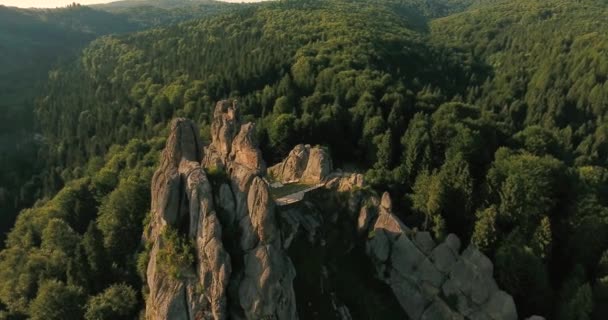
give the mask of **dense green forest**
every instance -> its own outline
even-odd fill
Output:
[[[257,122],[258,136],[266,159],[276,163],[297,143],[327,145],[337,165],[364,171],[367,181],[379,190],[390,190],[402,219],[414,227],[431,230],[438,240],[450,232],[474,243],[493,259],[498,284],[515,298],[520,319],[536,313],[550,319],[605,319],[608,314],[608,27],[608,4],[601,0],[387,1],[299,0],[240,6],[205,18],[134,33],[98,37],[77,56],[52,69],[35,108],[35,122],[42,139],[25,168],[38,167],[39,175],[23,188],[12,184],[0,192],[0,199],[16,192],[38,200],[32,208],[22,211],[0,255],[0,309],[5,318],[64,319],[132,319],[142,309],[140,239],[149,205],[149,180],[163,144],[168,122],[179,115],[197,121],[204,139],[208,140],[213,107],[219,98],[236,98],[245,117]]]
[[[0,241],[4,240],[4,233],[10,228],[19,209],[32,204],[42,196],[38,177],[32,178],[32,174],[37,174],[45,170],[45,163],[36,161],[43,137],[39,135],[33,112],[36,100],[44,89],[51,69],[74,59],[86,45],[99,36],[110,34],[122,34],[176,23],[192,19],[215,15],[232,9],[232,5],[211,1],[192,2],[185,8],[185,2],[171,6],[155,6],[164,2],[137,1],[125,3],[118,2],[95,9],[78,5],[71,5],[65,8],[30,10],[0,6],[0,79],[0,158],[0,167],[5,168],[0,173]]]
[[[31,203],[41,195],[25,186],[22,193],[19,189],[35,172],[37,148],[39,137],[34,134],[34,101],[44,87],[51,67],[76,55],[77,51],[100,34],[132,31],[136,30],[134,25],[111,14],[77,6],[54,10],[25,10],[0,6],[0,82],[0,120],[3,124],[0,128],[0,166],[5,169],[0,172],[0,228],[3,234],[12,223],[16,210]],[[32,180],[30,184],[36,185],[36,181]]]

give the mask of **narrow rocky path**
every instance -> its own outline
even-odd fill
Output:
[[[279,198],[275,200],[275,203],[279,206],[284,206],[296,203],[302,200],[303,200],[304,197],[306,193],[324,186],[324,183],[320,183],[316,185],[306,189],[293,193]]]

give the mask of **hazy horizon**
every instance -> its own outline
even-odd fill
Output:
[[[48,8],[63,7],[67,5],[75,2],[83,5],[87,5],[107,3],[119,1],[120,0],[80,0],[76,1],[72,0],[0,0],[0,5],[3,5],[11,7],[30,8]],[[218,1],[231,2],[259,2],[264,0],[220,0]]]

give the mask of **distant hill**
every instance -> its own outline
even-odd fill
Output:
[[[118,10],[137,7],[151,6],[163,9],[174,9],[182,7],[196,6],[203,5],[224,5],[227,3],[218,1],[210,0],[125,0],[123,1],[116,1],[108,3],[93,5],[90,6],[97,9],[110,10]]]

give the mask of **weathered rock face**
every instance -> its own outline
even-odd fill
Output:
[[[287,253],[294,242],[302,246],[300,234],[320,254],[309,260],[311,252],[291,253],[293,258],[310,268],[317,268],[319,284],[315,290],[323,300],[324,315],[332,319],[350,319],[355,315],[332,287],[332,278],[353,264],[336,264],[336,253],[355,259],[356,263],[371,265],[373,269],[356,268],[345,283],[351,283],[362,276],[373,282],[375,301],[391,300],[390,312],[384,316],[415,319],[517,319],[513,298],[499,289],[493,278],[493,264],[472,245],[461,252],[460,239],[450,234],[442,243],[436,244],[428,232],[418,232],[407,227],[393,214],[392,201],[387,192],[380,198],[365,189],[363,175],[332,172],[332,160],[323,148],[297,145],[284,161],[268,169],[268,173],[281,182],[323,183],[324,188],[315,189],[294,206],[277,207],[264,176],[267,170],[256,140],[254,124],[240,122],[236,104],[230,100],[217,103],[212,126],[212,143],[203,151],[196,126],[189,120],[177,119],[172,123],[171,133],[152,182],[152,218],[144,238],[151,249],[147,273],[149,292],[146,303],[146,319],[264,319],[289,320],[298,318],[294,288],[296,269]],[[168,245],[163,234],[169,229],[177,231],[180,236],[194,244],[194,265],[183,266],[179,276],[168,274],[162,263],[161,254]],[[308,310],[302,317],[317,316],[314,310]],[[301,298],[305,301],[310,298],[303,292]],[[322,262],[313,267],[315,259]],[[385,312],[383,306],[375,310]]]
[[[287,183],[299,181],[313,184],[323,182],[329,176],[333,169],[331,158],[326,150],[318,146],[312,147],[309,145],[298,145],[293,149],[285,160],[268,169],[268,173],[273,177],[282,183]]]
[[[214,208],[210,184],[200,164],[200,145],[197,128],[192,122],[184,119],[175,119],[171,126],[171,133],[161,159],[161,165],[154,175],[152,185],[152,219],[149,233],[145,235],[145,240],[152,246],[147,272],[147,282],[150,292],[146,304],[146,319],[223,319],[227,318],[226,301],[226,291],[231,271],[231,260],[222,243],[222,229]],[[158,261],[159,251],[169,244],[163,242],[162,233],[167,232],[167,228],[178,230],[195,244],[196,267],[184,271],[184,277],[176,278],[164,272]],[[201,287],[206,289],[204,294],[198,294]]]
[[[228,162],[232,147],[232,143],[234,138],[238,133],[240,129],[240,121],[236,101],[224,100],[217,103],[214,112],[214,117],[211,126],[211,132],[212,142],[205,150],[203,162],[204,167],[211,168],[211,167],[222,168]]]
[[[361,190],[364,185],[363,177],[357,174],[333,173],[325,180],[325,191],[336,195],[332,201],[330,196],[325,196],[323,201],[316,199],[301,204],[301,208],[308,206],[316,206],[319,211],[326,210],[328,218],[330,212],[343,210],[348,213],[337,219],[351,218],[358,235],[365,243],[364,250],[375,270],[376,278],[387,284],[399,304],[410,319],[471,319],[506,320],[517,319],[516,307],[511,296],[499,289],[493,277],[493,266],[490,260],[472,245],[461,253],[461,241],[454,235],[449,235],[441,244],[436,244],[429,232],[418,232],[407,227],[393,213],[392,202],[389,194],[385,193],[379,198]],[[289,208],[280,214],[284,222],[283,234],[287,244],[291,244],[299,229],[310,242],[320,241],[313,238],[319,228],[331,221],[320,219],[307,225],[314,225],[313,229],[301,227],[305,220],[315,216],[308,212],[300,214],[296,208]],[[297,146],[286,160],[271,169],[276,175],[289,178],[299,177],[290,173],[297,171],[285,168],[302,167],[296,164],[306,156],[298,156],[305,147]],[[326,228],[338,229],[338,224]],[[339,194],[348,195],[346,199]]]
[[[233,212],[225,214],[232,217],[240,235],[238,251],[232,253],[236,259],[243,261],[243,268],[235,271],[231,285],[235,288],[234,295],[229,297],[235,306],[231,313],[233,319],[297,319],[295,304],[295,294],[292,287],[295,271],[291,262],[283,250],[276,218],[274,201],[270,195],[269,187],[263,178],[266,168],[255,138],[254,124],[249,123],[241,125],[237,122],[233,125],[240,125],[240,132],[230,141],[231,151],[228,158],[223,164],[227,171],[230,181],[230,192],[224,190],[225,195],[231,192],[231,196],[226,195],[219,197],[234,199]],[[224,211],[230,211],[231,204],[223,205]],[[216,115],[221,119],[229,117],[220,115],[216,108]],[[213,141],[212,145],[221,143]],[[233,112],[229,109],[225,112]]]
[[[255,125],[252,123],[242,124],[239,134],[233,140],[230,156],[230,160],[244,166],[248,169],[259,175],[265,173],[266,167],[265,163],[262,157],[261,151],[258,147],[258,143],[255,137]]]
[[[490,260],[474,247],[470,246],[460,255],[460,240],[454,235],[449,235],[443,243],[436,245],[429,233],[412,231],[401,223],[391,212],[390,198],[386,192],[382,198],[379,210],[379,215],[371,231],[367,244],[367,251],[376,269],[378,277],[386,282],[392,289],[397,299],[411,319],[485,319],[504,320],[517,319],[516,309],[512,297],[499,289],[493,277],[493,266]]]
[[[197,129],[191,121],[177,118],[172,124],[171,133],[161,159],[161,164],[153,179],[152,213],[153,217],[146,240],[152,248],[147,273],[147,278],[150,294],[146,302],[146,319],[297,319],[295,296],[292,285],[296,271],[283,249],[275,212],[275,205],[263,176],[266,168],[255,138],[255,128],[252,123],[240,124],[236,104],[231,101],[221,101],[216,106],[212,128],[212,143],[202,152]],[[159,253],[164,246],[162,234],[168,227],[179,231],[183,237],[189,237],[195,245],[195,266],[182,271],[179,279],[164,272],[159,260]],[[214,182],[210,182],[203,168],[213,171]],[[230,237],[221,238],[227,231]]]

